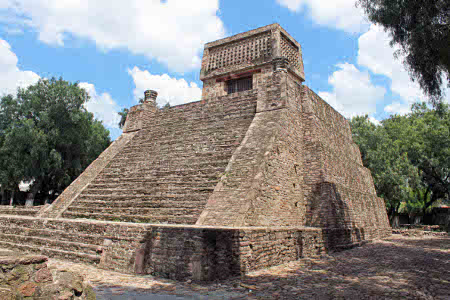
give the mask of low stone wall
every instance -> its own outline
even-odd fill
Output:
[[[303,257],[309,257],[319,255],[325,252],[321,228],[264,228],[260,227],[224,228],[218,228],[195,226],[155,226],[149,228],[136,251],[129,249],[131,245],[129,241],[121,240],[109,241],[104,245],[100,267],[121,271],[133,272],[140,274],[150,274],[180,280],[190,279],[203,281],[224,279],[233,276],[238,276],[257,269],[265,268],[296,260]],[[119,257],[124,262],[129,261],[131,265],[117,264]],[[131,266],[135,270],[130,270]]]
[[[0,299],[4,300],[23,299],[67,299],[94,300],[96,297],[92,287],[84,282],[82,277],[71,272],[53,272],[47,268],[47,257],[39,255],[18,255],[15,253],[8,253],[0,250]]]
[[[198,280],[215,280],[244,274],[248,272],[277,265],[307,257],[319,256],[329,250],[353,246],[378,237],[356,228],[283,227],[220,227],[189,225],[146,224],[90,220],[56,219],[42,219],[19,216],[0,216],[0,227],[6,229],[0,235],[0,246],[11,249],[44,254],[54,257],[97,264],[102,268],[130,274],[149,274],[181,280],[189,279]]]

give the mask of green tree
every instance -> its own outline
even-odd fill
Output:
[[[390,137],[389,133],[382,125],[376,126],[369,121],[368,116],[356,117],[350,121],[354,142],[359,145],[364,166],[370,169],[374,180],[374,184],[378,195],[384,199],[392,225],[396,226],[397,218],[402,201],[412,201],[411,191],[417,183],[418,179],[417,174],[417,169],[411,164],[406,153],[402,151],[400,143]]]
[[[408,212],[417,211],[424,212],[438,201],[448,201],[450,194],[450,116],[448,105],[441,104],[435,109],[428,108],[426,103],[413,105],[411,113],[405,116],[394,115],[387,119],[383,120],[380,126],[372,125],[367,117],[355,117],[350,121],[354,141],[359,145],[364,166],[371,170],[378,195],[384,198],[391,220],[395,217],[402,205]]]
[[[408,153],[411,161],[420,171],[422,187],[422,192],[417,194],[423,204],[422,208],[424,212],[435,203],[440,200],[448,200],[450,196],[450,111],[448,105],[442,104],[435,110],[429,109],[424,103],[413,105],[411,114],[408,118],[410,125],[406,137],[405,149]]]
[[[396,45],[400,46],[400,50],[396,53],[395,57],[404,56],[404,64],[408,71],[412,80],[417,80],[423,90],[430,98],[434,106],[442,100],[444,84],[450,85],[450,4],[448,0],[430,0],[426,1],[420,0],[357,0],[357,5],[361,6],[371,22],[383,26],[385,30],[389,32],[392,39],[391,46]],[[445,74],[448,82],[442,82]]]
[[[12,192],[21,180],[33,180],[31,191],[34,197],[37,192],[53,197],[66,187],[110,144],[109,131],[86,110],[84,105],[89,99],[88,93],[76,84],[53,78],[49,80],[41,80],[37,83],[25,89],[19,89],[16,96],[9,95],[2,97],[0,104],[0,131],[3,137],[0,141],[0,166],[6,166],[0,173],[0,179],[3,185]]]
[[[121,128],[122,129],[125,124],[126,120],[129,110],[126,108],[124,108],[120,113],[119,111],[119,116],[120,114],[121,118],[118,124],[119,128]]]

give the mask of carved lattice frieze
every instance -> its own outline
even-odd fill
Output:
[[[281,52],[281,56],[287,58],[289,62],[289,63],[293,68],[298,70],[301,68],[299,56],[299,50],[297,46],[290,41],[282,34],[281,35],[280,48]]]
[[[230,43],[225,45],[210,49],[209,56],[209,61],[205,71],[209,71],[234,65],[237,65],[252,61],[259,58],[269,57],[272,52],[271,38],[270,32],[265,32],[246,39]]]

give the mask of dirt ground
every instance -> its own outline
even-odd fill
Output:
[[[181,299],[446,299],[450,299],[450,239],[449,235],[439,236],[407,237],[397,234],[386,240],[373,242],[357,248],[335,253],[316,259],[304,259],[268,269],[250,273],[244,278],[236,278],[215,283],[178,282],[149,276],[132,276],[98,269],[91,266],[50,259],[49,267],[73,270],[83,274],[95,288],[99,299],[145,299],[164,300]]]

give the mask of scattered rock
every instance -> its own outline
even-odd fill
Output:
[[[48,268],[42,268],[38,270],[35,275],[35,281],[38,282],[52,282],[53,280],[52,274]]]
[[[83,277],[73,272],[67,272],[55,270],[51,271],[47,266],[48,257],[37,255],[18,255],[14,256],[6,256],[0,257],[1,264],[0,267],[0,300],[32,299],[60,299],[65,300],[69,299],[86,300],[92,300],[96,299],[95,293],[90,285],[85,282]]]
[[[0,299],[5,300],[11,300],[15,299],[15,297],[11,288],[6,288],[0,287]]]
[[[65,300],[72,299],[73,297],[73,293],[68,291],[64,291],[58,298],[58,300]]]
[[[33,296],[36,290],[37,284],[32,282],[28,282],[23,284],[17,289],[22,296],[29,297]]]

